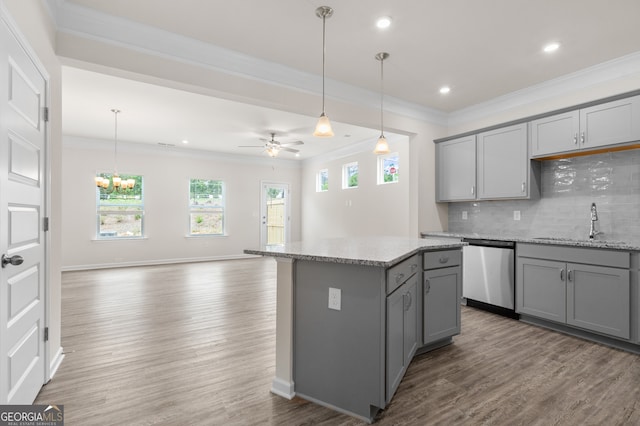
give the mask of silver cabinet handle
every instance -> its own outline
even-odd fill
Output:
[[[583,132],[585,131],[581,132],[581,135],[580,140],[581,144],[584,144],[586,139],[585,132]]]
[[[440,264],[444,264],[448,262],[449,261],[449,257],[447,256],[443,257],[441,257],[439,258],[439,262]]]
[[[568,281],[572,281],[572,270],[568,270],[567,276],[568,280]]]
[[[408,302],[405,305],[405,311],[408,311],[410,308],[412,304],[412,297],[410,292],[408,292],[404,295],[408,298]]]
[[[522,182],[521,187],[521,192],[524,193],[525,193],[525,182]]]
[[[416,270],[418,266],[417,264],[412,264],[411,266],[411,270],[412,272]]]
[[[425,281],[426,286],[425,291],[425,293],[429,293],[430,291],[430,280],[428,279],[426,280]]]
[[[573,139],[573,143],[576,144],[578,143],[578,135],[579,134],[575,133]]]
[[[396,275],[396,283],[398,283],[402,282],[403,278],[404,278],[404,274],[403,273],[399,273],[401,274]]]
[[[475,195],[475,186],[472,186],[471,189],[471,195]]]
[[[564,274],[565,271],[563,267],[560,271],[560,277],[561,281],[565,281]]]

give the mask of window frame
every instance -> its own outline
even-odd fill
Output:
[[[227,223],[226,219],[227,213],[226,207],[227,195],[226,182],[221,179],[213,179],[189,178],[188,182],[187,221],[187,236],[196,238],[209,237],[223,237],[227,235]],[[214,214],[213,210],[221,210],[221,220],[222,224],[220,233],[193,233],[193,226],[192,215],[197,212],[201,213],[203,208],[208,208],[201,205],[192,204],[192,193],[191,189],[193,181],[198,181],[219,182],[221,189],[221,205],[211,205],[212,212],[208,212],[203,214]],[[214,194],[211,193],[209,195],[212,199]],[[196,206],[201,210],[195,210]]]
[[[326,168],[319,170],[316,174],[316,192],[327,192],[329,189],[329,172],[327,168]],[[323,179],[322,181],[323,173],[326,177],[325,184],[326,187],[323,189]]]
[[[120,174],[122,180],[132,178],[136,179],[136,184],[140,189],[140,203],[132,204],[127,205],[130,207],[138,207],[138,209],[125,211],[119,210],[101,210],[101,207],[114,207],[119,205],[116,203],[104,203],[101,196],[102,192],[102,188],[96,187],[96,235],[95,239],[100,241],[142,239],[146,238],[145,231],[145,203],[144,176],[136,174]],[[106,230],[101,229],[103,215],[107,216],[111,215],[120,216],[133,216],[140,215],[140,235],[107,235]],[[95,175],[105,177],[112,181],[113,173],[101,172]],[[112,191],[108,194],[114,194],[112,183],[107,189]],[[122,195],[126,195],[126,193],[119,193]]]
[[[357,189],[359,186],[359,165],[357,161],[347,163],[342,166],[342,189]],[[356,167],[357,183],[355,186],[349,186],[349,182],[352,175],[349,174],[349,168],[354,166]]]
[[[378,156],[377,163],[377,184],[380,185],[393,184],[399,182],[399,160],[400,160],[398,151],[396,152]],[[385,173],[384,168],[384,164],[386,160],[393,159],[391,158],[396,158],[396,167],[397,171],[394,173],[397,177],[395,180],[387,181],[384,180]]]

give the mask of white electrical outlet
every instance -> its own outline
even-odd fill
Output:
[[[341,289],[338,289],[330,287],[329,290],[328,308],[330,309],[337,310],[341,310]]]
[[[462,220],[467,220],[468,218],[468,212],[466,211],[462,211]]]
[[[517,221],[521,220],[521,212],[517,210],[516,210],[514,211],[513,212],[513,220]]]

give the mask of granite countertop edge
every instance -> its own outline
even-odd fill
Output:
[[[437,231],[420,232],[422,237],[447,238],[457,238],[480,239],[503,241],[512,241],[518,243],[525,243],[545,245],[567,246],[572,247],[605,249],[623,251],[629,251],[640,252],[640,241],[616,241],[579,239],[556,237],[521,236],[513,235],[484,234],[472,233],[464,233]]]
[[[427,244],[404,251],[403,250],[389,259],[375,259],[363,257],[350,257],[337,255],[290,252],[285,251],[281,252],[258,249],[245,249],[243,253],[248,254],[279,258],[285,258],[299,260],[345,264],[380,267],[389,268],[416,254],[424,252],[454,249],[458,249],[467,244],[460,242],[452,242],[442,241],[435,245],[431,244]]]

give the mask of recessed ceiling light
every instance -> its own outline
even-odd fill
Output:
[[[441,94],[448,94],[450,91],[451,90],[450,87],[446,86],[444,86],[440,88],[439,91]]]
[[[555,42],[553,43],[547,44],[543,49],[544,52],[549,53],[556,51],[560,47],[559,43],[555,43]]]
[[[391,24],[391,18],[387,16],[383,16],[383,17],[378,18],[376,22],[376,26],[381,29],[385,29],[389,27]]]
[[[183,140],[182,141],[183,144],[188,144],[189,142],[189,141],[185,139]]]

